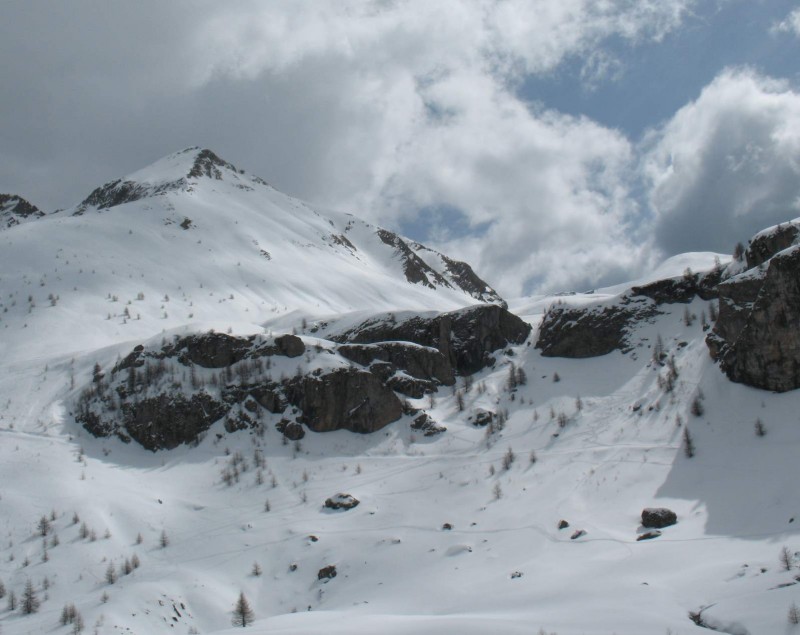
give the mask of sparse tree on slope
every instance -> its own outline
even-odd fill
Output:
[[[254,613],[248,601],[243,592],[242,591],[235,605],[232,621],[233,625],[244,627],[249,626],[254,620]]]
[[[38,611],[40,604],[31,580],[29,579],[26,583],[23,593],[21,605],[21,610],[24,615],[29,615]]]

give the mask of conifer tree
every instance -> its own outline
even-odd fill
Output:
[[[248,626],[254,621],[254,613],[248,601],[243,592],[242,591],[235,605],[232,621],[233,625],[244,627]]]

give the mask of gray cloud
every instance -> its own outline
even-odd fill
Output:
[[[611,37],[633,42],[658,40],[677,27],[695,0],[593,2],[586,0],[523,1],[359,2],[144,2],[129,4],[86,0],[70,4],[10,3],[0,4],[0,69],[7,96],[0,103],[0,189],[19,193],[46,208],[73,204],[99,183],[121,176],[181,147],[203,145],[266,179],[281,190],[328,207],[346,210],[390,226],[412,226],[420,209],[448,205],[463,213],[465,227],[481,228],[480,239],[463,236],[443,243],[455,256],[473,259],[483,274],[508,294],[534,289],[592,285],[619,272],[640,268],[650,258],[633,232],[639,210],[630,193],[636,162],[630,140],[585,118],[570,117],[522,102],[514,89],[528,73],[551,73],[566,59],[585,58],[596,79],[610,72],[602,44]]]

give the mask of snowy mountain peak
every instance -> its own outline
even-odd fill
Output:
[[[25,199],[17,195],[7,194],[0,194],[0,228],[4,228],[11,227],[25,221],[30,220],[44,216],[44,213]]]
[[[106,209],[127,203],[173,191],[187,191],[200,179],[207,179],[230,182],[239,189],[251,189],[256,185],[268,185],[262,179],[245,173],[210,150],[195,146],[171,154],[125,177],[110,182],[94,190],[76,209],[73,215],[82,215],[88,208]]]

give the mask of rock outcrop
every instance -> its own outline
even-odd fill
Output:
[[[418,316],[400,321],[381,319],[369,320],[332,338],[338,342],[367,344],[394,341],[412,342],[425,347],[437,349],[448,362],[453,372],[459,375],[469,375],[495,363],[491,353],[512,344],[521,344],[526,340],[531,330],[531,326],[499,305],[478,305],[473,307],[429,317]]]
[[[712,356],[731,380],[759,388],[780,392],[800,388],[800,246],[791,247],[770,256],[771,249],[780,249],[793,236],[794,227],[754,240],[747,254],[748,262],[758,263],[752,268],[719,284],[719,308],[717,321],[706,340]]]
[[[556,305],[546,312],[540,328],[536,346],[547,357],[585,358],[605,355],[615,350],[626,352],[630,350],[628,338],[629,328],[637,323],[651,318],[658,314],[655,301],[642,297],[637,298],[628,298],[612,303],[602,302],[587,306],[573,307],[566,305]]]
[[[631,350],[630,334],[633,327],[640,323],[649,321],[660,313],[659,308],[663,304],[689,303],[697,297],[707,301],[716,297],[718,287],[724,271],[720,265],[708,271],[693,274],[689,269],[682,276],[664,279],[633,287],[616,297],[581,306],[573,306],[559,302],[549,308],[542,320],[536,346],[547,357],[585,358],[605,355],[614,351],[627,352]]]
[[[402,416],[402,405],[395,393],[371,373],[349,368],[316,375],[310,374],[288,380],[284,387],[288,402],[303,412],[299,420],[315,432],[323,432],[341,429],[362,433],[375,432]]]
[[[24,221],[44,217],[44,212],[20,196],[8,194],[0,194],[0,229],[7,228],[17,225]]]

